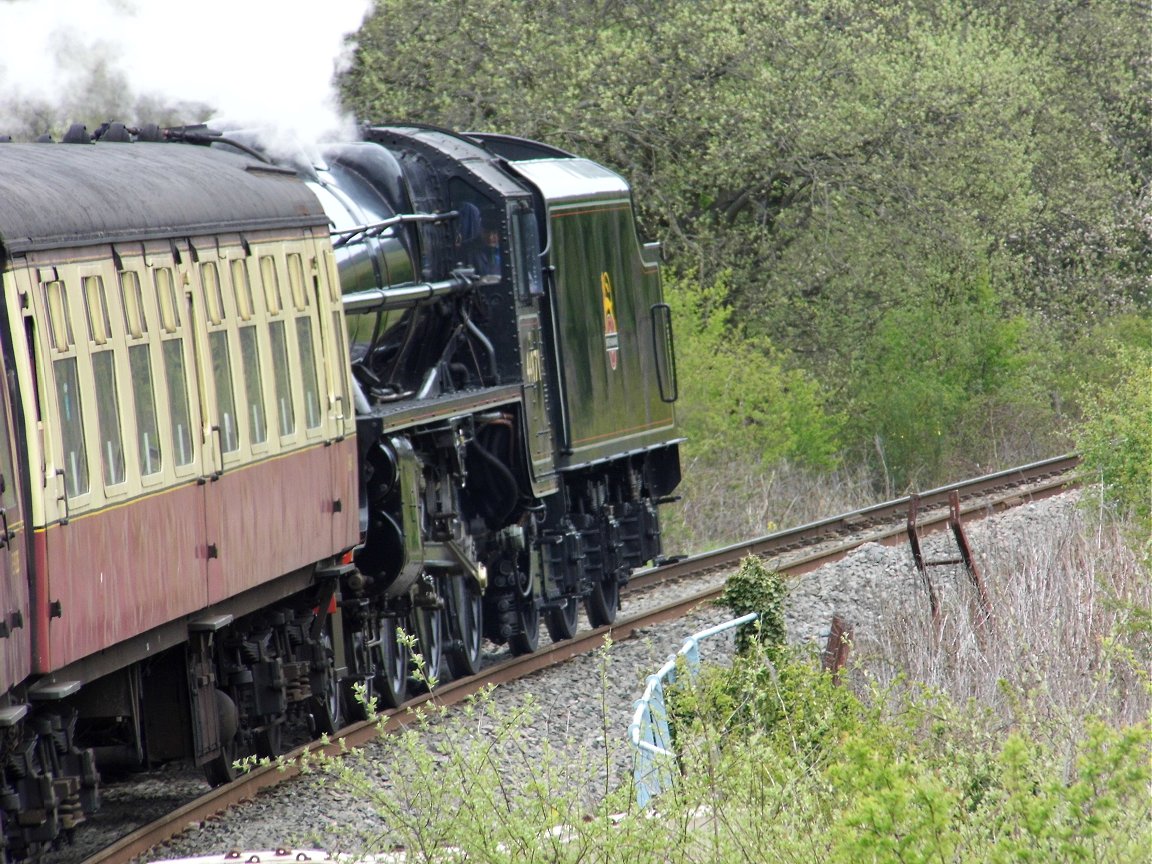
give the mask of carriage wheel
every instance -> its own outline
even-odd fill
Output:
[[[319,678],[319,686],[310,698],[309,710],[313,735],[333,735],[343,724],[341,688],[336,675],[334,653],[330,634],[325,630],[320,637],[318,647],[322,655],[323,671]]]
[[[227,694],[220,690],[215,690],[215,699],[221,740],[221,750],[218,755],[203,765],[205,776],[210,785],[214,787],[226,784],[234,780],[237,774],[234,764],[239,755],[241,746],[239,739],[239,713],[236,704]]]

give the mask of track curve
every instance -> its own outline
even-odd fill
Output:
[[[541,648],[537,653],[504,660],[471,677],[447,683],[374,721],[363,721],[344,728],[329,741],[315,742],[295,749],[276,763],[259,767],[123,837],[84,860],[84,864],[117,864],[140,858],[193,823],[203,821],[262,790],[298,775],[301,761],[320,751],[335,756],[345,748],[359,746],[384,733],[405,727],[414,710],[429,703],[448,706],[457,704],[484,688],[509,682],[600,648],[607,638],[619,642],[652,625],[677,619],[717,597],[723,588],[723,574],[750,553],[766,558],[783,574],[796,577],[840,558],[866,542],[890,545],[906,542],[906,519],[913,496],[909,496],[672,562],[637,573],[630,582],[627,595],[658,591],[667,584],[713,574],[705,589],[618,620],[613,625],[581,631],[575,637]],[[945,502],[956,492],[962,501],[961,516],[972,519],[1062,492],[1079,484],[1073,475],[1079,459],[1071,454],[932,490],[918,496],[922,513],[917,524],[922,534],[945,528],[949,517]]]

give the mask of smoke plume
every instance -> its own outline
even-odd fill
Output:
[[[192,4],[161,0],[0,0],[0,132],[23,140],[47,132],[58,137],[72,122],[86,123],[90,130],[104,120],[167,125],[224,118],[229,125],[266,126],[311,141],[342,132],[351,121],[341,116],[333,87],[334,76],[348,59],[351,48],[347,38],[358,29],[373,0],[328,0],[304,15],[282,0],[198,0]]]

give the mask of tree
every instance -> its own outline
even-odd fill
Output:
[[[1077,434],[1079,450],[1084,461],[1084,471],[1089,480],[1101,482],[1105,500],[1110,501],[1121,513],[1134,517],[1146,532],[1145,541],[1152,535],[1152,348],[1114,345],[1115,355],[1112,380],[1091,387],[1086,394],[1085,418]]]
[[[1020,332],[1044,333],[1053,352],[1065,352],[1084,325],[1122,312],[1148,316],[1152,281],[1152,144],[1146,132],[1152,120],[1146,5],[1114,0],[967,0],[963,3],[758,0],[448,0],[380,0],[358,39],[353,65],[340,81],[346,104],[365,120],[414,119],[465,129],[491,129],[538,138],[609,164],[632,181],[647,233],[663,241],[672,273],[723,295],[723,328],[773,368],[802,367],[823,385],[821,399],[838,413],[855,412],[857,444],[921,438],[916,422],[940,428],[942,450],[923,462],[907,459],[903,477],[929,480],[963,445],[968,462],[989,461],[969,412],[994,413],[1064,404],[1072,393],[1040,393],[1056,383],[1019,374],[998,376],[995,386],[956,384],[941,360],[931,360],[942,380],[922,379],[926,392],[900,416],[899,345],[927,350],[927,340],[944,336],[951,354],[983,351],[1026,354]],[[1059,425],[1049,408],[1037,423],[1049,429]],[[969,297],[974,281],[981,283],[975,309]],[[686,421],[708,409],[688,404]]]

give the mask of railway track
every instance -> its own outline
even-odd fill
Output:
[[[666,586],[707,575],[705,588],[618,620],[614,625],[580,632],[572,639],[546,646],[535,653],[498,662],[478,675],[442,685],[382,719],[380,724],[387,733],[403,727],[410,721],[411,712],[432,701],[441,705],[455,705],[489,686],[507,683],[601,648],[606,637],[618,642],[657,624],[677,619],[717,597],[723,588],[723,575],[749,554],[762,556],[785,575],[797,576],[841,558],[866,542],[894,545],[907,542],[907,518],[914,499],[905,497],[706,553],[674,561],[636,574],[629,583],[628,595],[660,591]],[[334,756],[344,748],[362,745],[379,735],[377,722],[367,721],[353,724],[328,743],[314,743],[292,750],[279,765],[263,766],[176,809],[156,821],[135,830],[85,859],[83,864],[116,864],[137,859],[186,828],[253,796],[262,789],[282,783],[298,774],[300,757],[321,752]],[[961,518],[973,519],[1065,491],[1075,485],[1073,471],[1079,461],[1073,456],[1065,456],[935,489],[918,496],[918,529],[922,534],[943,529],[949,520],[948,497],[959,497]]]

